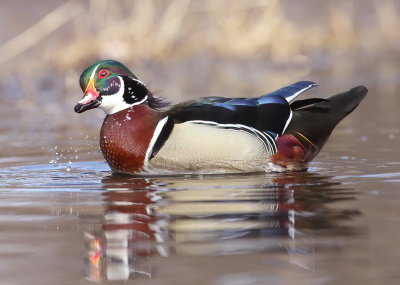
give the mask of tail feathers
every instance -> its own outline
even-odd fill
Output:
[[[303,164],[310,161],[315,157],[326,142],[336,125],[356,108],[366,95],[368,91],[366,87],[362,86],[357,86],[348,91],[333,96],[325,100],[303,108],[294,110],[292,119],[283,136],[278,139],[278,152],[277,157],[286,157],[286,161],[294,161],[298,164]]]

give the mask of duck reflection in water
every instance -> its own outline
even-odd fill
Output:
[[[103,179],[105,209],[101,231],[85,232],[86,243],[85,274],[88,279],[93,281],[110,280],[126,280],[132,278],[152,276],[151,257],[158,256],[186,255],[227,255],[257,252],[278,252],[290,256],[290,262],[309,269],[313,268],[313,244],[304,241],[317,234],[357,234],[358,230],[351,221],[360,214],[358,210],[329,208],[328,203],[340,200],[354,199],[355,191],[331,182],[331,177],[324,177],[308,172],[300,172],[291,174],[211,176],[204,176],[141,178],[118,176],[110,176]]]

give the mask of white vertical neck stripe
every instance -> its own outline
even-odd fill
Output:
[[[155,144],[160,134],[168,119],[168,116],[159,121],[156,127],[149,145],[147,150],[144,162],[145,169],[146,168],[149,161],[150,156],[153,150]]]

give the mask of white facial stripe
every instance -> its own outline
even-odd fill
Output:
[[[122,79],[122,77],[118,76],[120,80],[121,84],[119,89],[117,93],[111,95],[103,96],[102,97],[102,101],[99,107],[107,114],[105,115],[113,114],[129,107],[129,104],[126,103],[123,98],[124,90],[124,82]]]
[[[106,114],[107,115],[113,114],[133,106],[139,105],[145,102],[149,98],[146,96],[140,101],[133,104],[130,104],[126,103],[123,97],[125,89],[125,85],[122,77],[118,76],[119,79],[121,83],[120,87],[117,93],[110,95],[108,95],[102,96],[102,100],[100,106],[99,106]]]
[[[146,96],[145,95],[144,99],[139,102],[137,102],[131,105],[132,106],[138,105],[143,103],[149,98]],[[130,80],[135,81],[144,86],[145,86],[144,83],[137,79],[133,79],[133,78]],[[136,96],[134,95],[132,96],[130,97],[132,98],[136,98]],[[132,87],[128,87],[128,90],[132,89],[130,88]]]
[[[143,85],[144,85],[144,83],[137,79],[133,79],[132,77],[132,80],[136,81]]]
[[[100,64],[98,64],[94,69],[91,74],[90,77],[90,79],[94,79],[94,76],[96,72],[98,67],[99,67]]]
[[[145,102],[148,98],[148,96],[146,96],[140,101],[132,104],[129,106],[134,106],[139,105]]]

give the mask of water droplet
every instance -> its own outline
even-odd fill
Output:
[[[71,171],[72,167],[69,165],[66,166],[66,171],[69,171],[67,172]]]
[[[50,159],[49,164],[55,164],[56,162],[56,160],[51,160]]]

